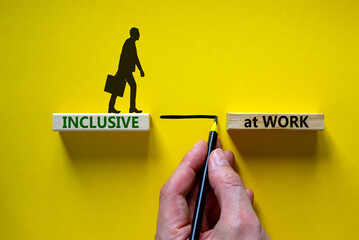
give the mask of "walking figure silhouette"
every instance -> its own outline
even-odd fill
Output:
[[[130,103],[130,107],[129,112],[132,113],[140,113],[143,111],[136,108],[136,99],[137,85],[135,80],[133,76],[133,72],[135,71],[136,65],[140,72],[141,77],[145,77],[145,74],[140,63],[138,56],[135,42],[139,39],[140,36],[139,29],[135,28],[131,28],[130,33],[130,38],[127,39],[124,44],[122,50],[119,63],[118,70],[115,76],[116,81],[126,81],[129,85],[131,89]],[[119,113],[121,112],[115,109],[115,105],[118,94],[112,93],[109,103],[108,113]]]

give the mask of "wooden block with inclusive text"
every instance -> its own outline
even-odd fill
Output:
[[[298,130],[324,130],[324,114],[320,113],[227,113],[227,130],[258,129],[275,129]]]
[[[137,114],[138,113],[130,114],[105,114],[95,113],[97,114],[89,113],[53,113],[53,130],[56,131],[149,131],[149,114],[145,113]]]

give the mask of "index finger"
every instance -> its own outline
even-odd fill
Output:
[[[186,196],[192,187],[195,181],[196,174],[201,168],[205,160],[207,153],[208,146],[206,141],[200,139],[194,146],[183,158],[181,162],[172,175],[165,185],[166,185],[166,189],[170,189],[170,192],[181,195]]]

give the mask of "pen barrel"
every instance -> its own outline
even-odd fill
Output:
[[[195,209],[192,221],[192,227],[190,235],[189,240],[198,240],[199,238],[200,233],[203,214],[205,206],[207,192],[209,185],[208,171],[209,157],[212,151],[215,149],[218,135],[219,134],[215,131],[211,131],[209,135],[208,144],[208,150],[205,162],[201,170],[202,176],[200,181],[201,181],[199,186]]]

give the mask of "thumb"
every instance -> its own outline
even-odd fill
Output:
[[[208,172],[210,185],[211,185],[218,200],[221,211],[220,219],[234,220],[239,218],[240,214],[243,214],[247,210],[252,210],[251,202],[245,189],[244,184],[240,177],[233,169],[230,164],[226,155],[222,149],[215,149],[211,154],[209,159],[209,163]]]

